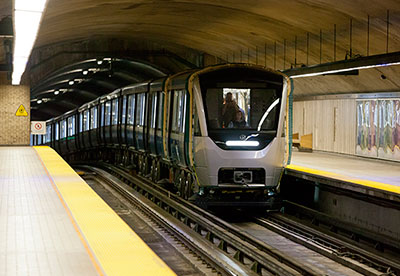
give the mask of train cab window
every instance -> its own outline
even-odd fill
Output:
[[[111,123],[111,102],[109,101],[108,100],[105,104],[105,126],[109,126]]]
[[[104,125],[104,114],[105,110],[104,103],[101,104],[100,120],[100,126],[103,127]]]
[[[62,139],[66,138],[67,134],[67,124],[65,119],[61,121],[60,124],[60,138]]]
[[[156,128],[157,110],[157,99],[158,101],[157,93],[153,93],[151,96],[151,113],[150,124],[151,128],[155,129]]]
[[[136,98],[134,94],[133,95],[129,95],[128,100],[128,105],[127,120],[127,124],[132,125],[134,124],[134,118],[135,106]]]
[[[112,125],[117,125],[118,123],[118,117],[119,107],[118,102],[119,104],[118,98],[113,100],[112,101]]]
[[[84,111],[83,116],[83,125],[84,131],[88,131],[89,130],[90,122],[90,113],[89,109],[88,109]]]
[[[136,115],[136,125],[140,126],[144,126],[145,118],[145,109],[146,95],[143,93],[137,95]]]
[[[59,122],[56,122],[55,125],[55,140],[58,141],[59,139]]]
[[[71,137],[75,135],[75,116],[72,116],[68,117],[68,137]]]
[[[42,135],[37,135],[37,145],[41,145],[42,143]]]
[[[280,99],[275,89],[243,88],[213,88],[207,90],[205,99],[209,129],[250,129],[259,131],[276,129],[277,125],[277,119],[279,116],[279,105]]]
[[[173,112],[172,127],[172,131],[178,133],[184,132],[186,104],[186,93],[183,89],[179,91],[174,91],[173,96]]]
[[[96,129],[97,127],[97,120],[98,116],[97,105],[96,107],[92,107],[90,110],[90,129]]]
[[[46,142],[51,142],[52,138],[51,140],[52,134],[52,129],[51,125],[47,125],[46,128]]]
[[[122,119],[121,123],[124,124],[126,124],[126,108],[127,102],[127,98],[126,94],[123,98],[122,107]]]

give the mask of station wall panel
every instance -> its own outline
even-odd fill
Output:
[[[356,144],[356,101],[353,99],[338,99],[336,100],[326,100],[298,101],[294,102],[293,133],[299,133],[300,136],[308,134],[313,134],[313,149],[318,150],[355,155]]]
[[[28,86],[22,86],[0,85],[0,145],[29,145],[30,141],[30,90]],[[20,106],[22,104],[27,113],[27,116],[16,116],[16,113]]]

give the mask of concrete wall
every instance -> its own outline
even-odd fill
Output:
[[[356,103],[354,99],[337,99],[335,100],[326,100],[298,101],[294,102],[293,123],[293,133],[298,133],[301,135],[313,133],[313,149],[317,150],[348,154],[355,154],[356,142]]]
[[[0,145],[29,145],[30,139],[30,90],[28,86],[22,86],[0,85]],[[28,113],[28,116],[24,117],[16,116],[16,112],[21,104],[23,105]]]

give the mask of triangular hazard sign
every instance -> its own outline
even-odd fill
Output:
[[[21,104],[16,112],[16,116],[28,116],[28,114],[24,106]]]

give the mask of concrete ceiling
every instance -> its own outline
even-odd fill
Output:
[[[56,70],[71,63],[112,53],[129,58],[136,57],[145,51],[148,57],[150,52],[167,52],[186,61],[193,66],[223,61],[256,63],[280,70],[303,66],[307,66],[370,55],[400,51],[400,0],[284,0],[184,0],[180,1],[164,0],[49,0],[47,9],[44,14],[40,31],[29,64],[29,72],[24,78],[33,88],[37,86]],[[357,77],[348,78],[336,77],[343,79],[335,85],[344,85],[345,90],[364,91],[368,83],[368,78],[362,78],[362,87],[358,87]],[[298,81],[299,85],[295,93],[306,94],[310,91],[306,81]],[[153,61],[158,68],[168,67],[150,54],[151,58],[146,58],[147,63]],[[396,81],[391,81],[391,91],[399,88]],[[177,65],[174,70],[166,69],[164,73],[170,73],[184,67]],[[332,88],[328,91],[343,91],[340,87]],[[374,91],[378,89],[374,82]]]

